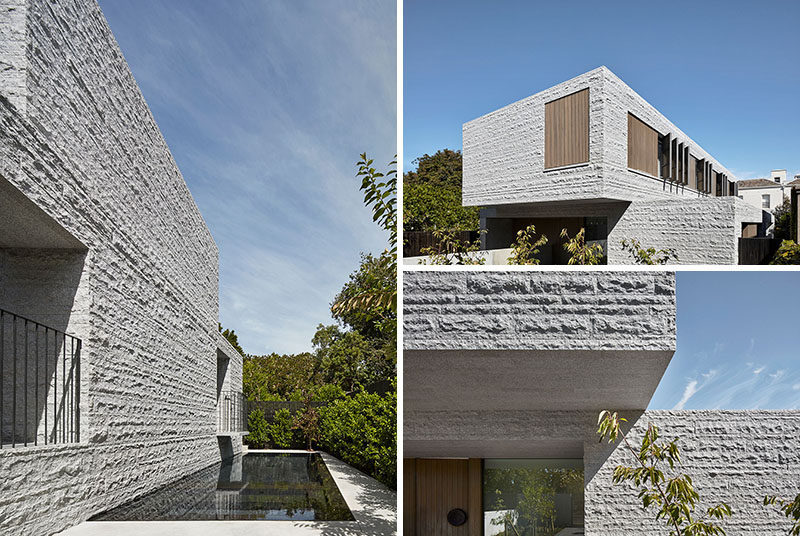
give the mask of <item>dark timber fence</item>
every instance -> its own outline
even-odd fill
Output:
[[[303,410],[304,403],[299,401],[246,401],[246,410],[245,417],[247,418],[252,411],[259,409],[263,412],[266,421],[270,423],[274,422],[274,416],[277,411],[281,409],[288,409],[290,414],[294,415]],[[327,402],[311,402],[311,406],[318,409],[327,405]]]
[[[50,327],[7,311],[0,308],[0,448],[45,444],[80,442],[80,368],[81,340]]]
[[[739,265],[759,265],[768,264],[781,244],[781,239],[769,238],[739,238],[738,247],[739,245]]]
[[[421,251],[424,249],[434,247],[438,248],[438,244],[434,237],[434,233],[429,231],[409,231],[403,233],[403,257],[412,257],[426,254]],[[480,235],[478,231],[455,231],[455,238],[467,245],[476,241]]]

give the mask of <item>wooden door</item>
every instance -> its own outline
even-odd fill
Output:
[[[404,536],[480,536],[482,527],[482,516],[481,459],[405,459],[404,464]],[[450,511],[457,508],[467,512],[467,522],[460,526],[454,526],[449,523],[447,517]]]

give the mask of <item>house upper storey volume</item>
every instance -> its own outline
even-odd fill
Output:
[[[596,69],[463,124],[463,205],[484,207],[481,216],[485,250],[508,248],[519,230],[532,224],[550,239],[541,261],[558,264],[565,261],[559,238],[560,230],[566,227],[571,235],[584,227],[588,240],[604,242],[610,265],[631,262],[621,247],[622,240],[634,238],[651,247],[676,249],[680,263],[735,264],[738,260],[738,239],[763,234],[763,212],[737,198],[734,174],[605,67]]]

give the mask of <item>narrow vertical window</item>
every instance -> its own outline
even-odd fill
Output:
[[[545,169],[548,169],[589,162],[589,90],[585,89],[545,104]]]

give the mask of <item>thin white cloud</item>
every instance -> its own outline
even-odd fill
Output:
[[[696,380],[692,380],[687,383],[683,395],[679,402],[675,405],[673,409],[678,410],[682,410],[688,401],[698,390],[697,386],[699,382]]]
[[[766,367],[765,366],[761,366],[751,371],[754,372],[752,373],[757,375],[764,371]]]

